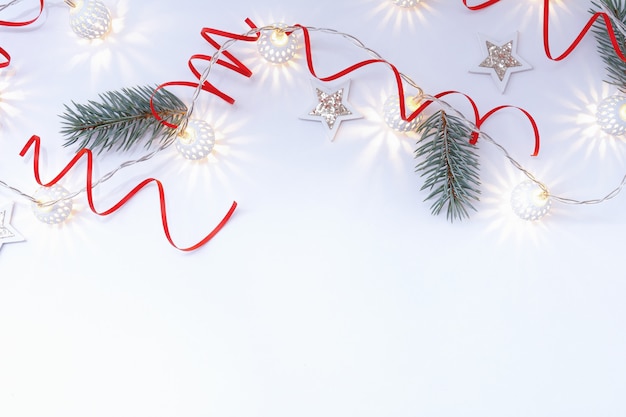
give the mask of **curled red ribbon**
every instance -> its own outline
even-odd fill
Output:
[[[7,60],[4,62],[0,63],[0,68],[4,68],[8,66],[9,66],[10,62],[11,62],[11,58],[7,51],[4,49],[0,47],[0,55],[1,55]]]
[[[543,41],[545,54],[550,60],[559,61],[563,60],[572,53],[592,28],[595,22],[602,19],[611,43],[618,57],[622,60],[626,62],[626,56],[622,51],[611,23],[611,19],[609,15],[603,12],[596,12],[588,21],[583,28],[563,53],[555,57],[551,52],[549,39],[550,25],[550,21],[549,17],[550,11],[550,0],[544,0],[543,11]],[[468,5],[467,0],[463,0],[463,4],[470,10],[478,10],[486,8],[499,2],[501,0],[489,0],[474,6]]]
[[[201,36],[216,49],[220,49],[222,45],[220,45],[211,35],[224,37],[240,41],[255,42],[259,36],[246,36],[214,29],[210,28],[203,28],[201,31]],[[223,51],[222,54],[228,61],[221,59],[217,59],[215,63],[244,76],[248,78],[252,76],[252,71],[244,64],[232,54],[228,51]],[[172,86],[182,86],[196,88],[200,87],[198,82],[182,81],[170,81],[157,86],[150,100],[150,106],[154,117],[166,126],[174,129],[179,127],[162,119],[154,107],[153,102],[154,94],[159,90],[165,87]],[[207,81],[204,81],[201,89],[217,96],[230,104],[234,104],[235,100],[226,94]],[[193,62],[198,60],[203,61],[211,61],[212,57],[204,54],[193,54],[187,63],[191,71],[199,81],[202,75]],[[245,21],[252,29],[256,27],[249,18]]]
[[[44,5],[44,0],[40,0],[39,3],[40,3],[39,10],[37,16],[32,19],[26,21],[16,22],[8,21],[4,21],[0,20],[0,26],[16,27],[20,27],[29,25],[33,23],[38,20],[41,15],[43,11]],[[11,57],[9,53],[5,49],[0,47],[0,53],[6,60],[0,64],[0,68],[4,68],[9,66],[11,61]]]
[[[189,247],[180,247],[175,244],[173,240],[168,226],[164,187],[160,181],[153,178],[149,178],[144,180],[136,186],[117,203],[107,210],[101,211],[96,209],[93,198],[93,156],[91,151],[85,148],[81,149],[54,179],[46,183],[42,182],[39,169],[40,149],[40,138],[34,134],[20,152],[20,156],[24,157],[27,151],[34,145],[34,155],[33,166],[35,179],[38,184],[45,187],[52,186],[62,179],[83,156],[87,158],[86,185],[86,191],[89,207],[96,214],[102,216],[106,216],[113,213],[119,209],[142,189],[151,183],[155,183],[157,187],[159,196],[162,226],[167,239],[171,245],[180,250],[185,252],[196,250],[212,239],[224,226],[232,216],[237,206],[237,202],[233,202],[229,210],[217,226],[207,235],[197,243]]]
[[[486,8],[499,2],[501,0],[489,0],[474,6],[471,6],[467,4],[467,0],[463,0],[463,3],[468,9],[473,10],[478,10]]]
[[[42,14],[44,6],[44,0],[39,0],[40,6],[39,5],[39,10],[37,16],[29,20],[25,21],[18,22],[6,21],[1,21],[0,19],[0,26],[16,27],[20,27],[29,25],[37,21]]]

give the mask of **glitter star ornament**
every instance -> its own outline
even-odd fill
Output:
[[[478,34],[480,46],[484,56],[486,56],[480,64],[469,71],[473,73],[485,73],[491,76],[502,94],[504,93],[510,77],[514,73],[532,69],[532,67],[517,54],[518,33],[516,32],[505,39],[509,40],[502,42],[494,40],[482,34]]]
[[[2,248],[3,244],[8,243],[21,242],[25,240],[21,234],[13,227],[11,226],[10,222],[12,211],[13,203],[0,206],[0,249]]]
[[[312,82],[312,86],[315,94],[315,101],[311,109],[304,115],[299,118],[306,120],[321,121],[326,131],[328,137],[332,142],[342,121],[357,119],[362,117],[360,114],[353,110],[347,100],[349,94],[350,82],[349,81],[335,88],[327,89]]]

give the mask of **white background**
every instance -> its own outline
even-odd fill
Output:
[[[254,44],[237,44],[232,51],[255,72],[251,79],[217,68],[210,80],[238,100],[233,107],[203,93],[194,116],[211,122],[219,140],[208,162],[186,162],[171,148],[149,162],[124,170],[94,192],[98,209],[106,210],[144,178],[155,177],[164,183],[173,238],[181,246],[192,245],[215,227],[235,199],[240,208],[215,240],[191,254],[171,248],[162,232],[156,187],[148,187],[114,215],[102,218],[90,212],[84,195],[75,198],[71,221],[55,228],[36,221],[27,202],[5,190],[0,192],[0,204],[15,202],[12,224],[28,241],[4,245],[0,252],[0,415],[5,417],[170,416],[603,416],[626,416],[626,310],[622,253],[626,220],[623,195],[597,207],[555,204],[550,215],[538,224],[518,220],[507,205],[511,189],[524,178],[490,143],[479,142],[483,196],[470,220],[452,224],[431,214],[413,156],[416,138],[390,132],[379,113],[386,97],[395,91],[391,73],[383,66],[371,66],[352,73],[351,103],[365,118],[343,123],[333,143],[326,138],[320,123],[299,120],[313,101],[312,91],[302,52],[287,68],[270,66],[259,57]],[[483,128],[557,195],[581,199],[602,197],[616,187],[624,174],[625,143],[599,133],[592,120],[598,100],[615,91],[602,82],[605,72],[591,36],[562,63],[548,60],[542,47],[541,1],[505,1],[482,12],[469,12],[459,0],[426,0],[416,9],[403,10],[387,0],[270,0],[192,1],[188,2],[107,0],[115,19],[114,32],[103,42],[80,41],[69,29],[67,5],[51,1],[37,24],[21,29],[0,28],[0,45],[14,57],[10,67],[0,70],[0,179],[29,193],[37,188],[32,173],[32,152],[22,159],[18,153],[33,133],[42,136],[42,176],[49,181],[74,155],[58,134],[63,103],[84,102],[109,89],[193,79],[186,62],[192,54],[215,52],[198,34],[203,26],[243,34],[247,16],[260,25],[284,22],[331,28],[354,35],[414,79],[429,94],[455,89],[473,96],[483,113],[500,104],[520,105],[535,116],[542,134],[542,152],[534,159],[532,130],[522,114],[509,109],[490,119]],[[534,69],[513,75],[503,95],[488,75],[467,72],[482,60],[476,33],[500,39],[519,31],[519,53]],[[550,43],[556,55],[564,51],[588,19],[589,1],[553,2]],[[327,75],[368,56],[341,37],[315,35],[312,48],[319,75]],[[97,155],[96,176],[146,152],[139,147],[134,153]],[[85,163],[80,163],[62,183],[73,192],[85,184]],[[35,9],[35,1],[25,1],[2,14],[4,20]],[[460,96],[449,101],[469,115],[467,104]],[[174,89],[188,103],[192,90]]]

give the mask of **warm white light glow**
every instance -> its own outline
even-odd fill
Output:
[[[91,40],[105,37],[111,29],[111,15],[106,5],[99,0],[72,0],[66,2],[70,7],[70,25],[73,31],[80,37]]]
[[[270,42],[275,46],[281,47],[282,46],[286,45],[289,39],[288,38],[287,34],[283,30],[279,29],[274,29],[270,37]]]
[[[511,205],[512,209],[516,215],[525,220],[533,221],[538,220],[545,216],[550,210],[552,202],[547,192],[536,183],[532,181],[528,180],[521,183],[514,188],[511,197]]]
[[[392,0],[393,4],[397,5],[401,7],[407,8],[414,7],[421,1],[419,0]]]
[[[403,119],[400,109],[399,96],[395,95],[388,97],[383,106],[383,113],[386,124],[391,128],[396,131],[404,133],[415,131],[421,122],[421,115],[417,117],[409,122]],[[407,116],[416,110],[419,106],[421,102],[418,97],[410,96],[405,96],[405,104]]]
[[[65,188],[57,184],[49,187],[41,187],[35,192],[34,196],[39,202],[31,205],[34,214],[37,219],[45,223],[52,224],[58,224],[63,222],[68,218],[71,213],[73,205],[71,199],[64,199],[70,194]],[[55,201],[57,203],[49,204]]]
[[[190,120],[184,132],[178,135],[176,142],[176,148],[186,159],[195,160],[200,160],[208,156],[213,149],[215,142],[215,137],[213,129],[209,124],[201,120]]]
[[[257,43],[258,51],[265,60],[272,63],[281,64],[289,61],[295,56],[298,46],[297,38],[295,33],[288,34],[282,29],[288,27],[282,23],[273,24],[274,29],[262,31]]]
[[[596,114],[596,120],[600,128],[606,133],[613,136],[619,136],[626,133],[626,96],[616,94],[603,99],[598,106]]]

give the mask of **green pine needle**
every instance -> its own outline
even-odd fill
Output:
[[[626,93],[626,63],[617,56],[612,44],[606,28],[602,20],[597,20],[594,25],[592,30],[597,41],[597,49],[606,66],[608,79],[606,82],[616,86],[621,92]],[[619,20],[626,23],[626,3],[622,0],[600,0],[600,3],[613,12]],[[617,40],[622,52],[626,52],[626,37],[618,30],[613,22],[611,22]],[[593,14],[601,10],[598,2],[591,1],[595,8],[589,11]]]
[[[149,147],[155,138],[159,138],[162,143],[174,135],[176,130],[166,126],[155,118],[150,107],[150,99],[155,89],[147,85],[99,94],[100,102],[90,101],[86,104],[79,104],[72,102],[73,108],[65,105],[65,112],[61,115],[63,128],[61,132],[66,138],[64,146],[70,146],[78,143],[79,149],[88,148],[100,152],[113,150],[128,150],[140,140],[146,137],[145,148]],[[153,104],[156,111],[163,120],[176,125],[180,123],[186,113],[187,108],[183,102],[171,92],[161,88],[154,96]]]
[[[461,220],[469,217],[468,209],[476,210],[471,201],[478,201],[480,192],[479,167],[478,157],[474,151],[474,147],[468,141],[472,132],[463,122],[460,118],[448,115],[441,109],[421,124],[417,131],[421,137],[415,156],[423,159],[416,167],[416,172],[421,172],[421,176],[426,178],[421,190],[429,189],[430,193],[425,200],[434,200],[431,208],[432,214],[438,215],[445,206],[447,212],[447,219],[452,222],[456,219]]]

